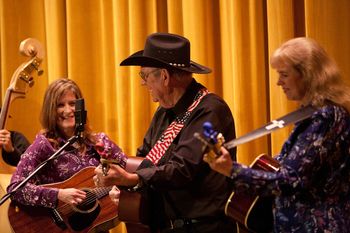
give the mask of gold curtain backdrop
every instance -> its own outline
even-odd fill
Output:
[[[39,114],[45,89],[50,82],[61,77],[67,77],[77,82],[84,94],[89,121],[94,131],[105,131],[128,155],[134,155],[137,148],[141,143],[157,104],[153,103],[147,90],[141,86],[138,67],[120,67],[119,63],[129,55],[143,48],[146,35],[155,32],[168,32],[183,35],[191,41],[191,59],[214,69],[210,75],[194,75],[198,81],[207,86],[209,90],[223,97],[229,105],[234,115],[237,136],[243,135],[297,108],[296,104],[287,100],[282,90],[276,86],[277,73],[269,67],[269,56],[283,42],[293,37],[302,36],[312,37],[320,43],[337,62],[346,81],[350,84],[350,67],[348,63],[350,59],[350,1],[344,0],[152,0],[0,0],[0,97],[2,102],[14,71],[20,64],[28,59],[19,54],[18,47],[21,41],[29,37],[37,38],[43,45],[46,53],[42,66],[45,73],[41,77],[34,76],[35,84],[28,92],[25,98],[13,101],[10,107],[10,117],[7,122],[6,128],[23,132],[31,141],[40,129]],[[238,147],[238,160],[248,165],[259,153],[277,154],[292,128],[288,127]],[[114,232],[126,232],[121,227]]]

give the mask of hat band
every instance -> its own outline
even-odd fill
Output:
[[[169,65],[177,67],[186,67],[186,65],[182,63],[168,63]]]

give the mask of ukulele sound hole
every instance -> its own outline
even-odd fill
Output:
[[[79,204],[74,207],[75,211],[83,213],[87,213],[91,212],[98,206],[97,197],[95,193],[88,189],[84,189],[82,190],[86,192],[86,197],[84,201],[83,202]]]

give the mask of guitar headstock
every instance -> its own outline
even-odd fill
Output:
[[[195,137],[200,140],[203,144],[203,153],[205,153],[209,156],[206,157],[210,160],[213,160],[217,158],[221,154],[220,150],[220,146],[221,147],[225,141],[225,140],[222,134],[214,130],[212,124],[209,122],[205,122],[203,125],[203,133],[201,134],[199,133],[195,133],[194,136]]]
[[[43,74],[43,71],[40,66],[43,60],[44,55],[44,51],[41,44],[38,40],[32,38],[28,38],[20,43],[19,50],[22,55],[30,57],[30,59],[19,66],[16,70],[13,75],[8,89],[16,95],[12,96],[15,98],[20,97],[25,97],[28,87],[32,87],[34,84],[33,72],[36,71],[39,76]]]

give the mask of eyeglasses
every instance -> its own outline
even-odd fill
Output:
[[[147,73],[142,72],[142,71],[139,72],[139,76],[141,77],[144,82],[146,82],[149,75],[159,70],[160,69],[155,69]]]

